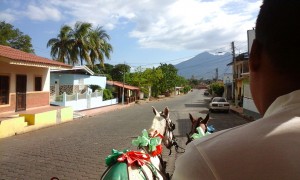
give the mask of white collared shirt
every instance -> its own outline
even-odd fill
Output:
[[[172,180],[213,179],[237,180],[252,179],[300,179],[300,90],[298,90],[277,98],[267,110],[263,118],[241,126],[217,132],[191,142],[186,149],[186,152],[176,160],[175,169]]]

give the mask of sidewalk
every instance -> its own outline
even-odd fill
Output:
[[[243,108],[239,106],[231,105],[230,106],[230,110],[231,112],[236,114],[250,122],[253,121],[255,120],[253,118],[248,116],[243,113]]]
[[[79,118],[86,117],[90,117],[95,115],[98,114],[107,113],[105,112],[114,111],[120,109],[126,108],[131,106],[135,104],[136,103],[131,103],[129,104],[123,104],[125,105],[120,104],[112,105],[96,108],[84,110],[78,111],[74,111],[74,119]]]

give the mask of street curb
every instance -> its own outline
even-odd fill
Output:
[[[243,118],[249,122],[251,122],[255,120],[253,118],[240,113],[232,109],[230,109],[231,112]]]

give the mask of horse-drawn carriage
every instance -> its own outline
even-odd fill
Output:
[[[105,161],[108,167],[101,177],[102,180],[115,180],[138,179],[170,179],[169,175],[166,171],[166,163],[163,159],[162,154],[162,143],[171,153],[171,149],[174,145],[176,150],[180,148],[177,143],[173,131],[175,129],[175,125],[170,118],[168,106],[162,112],[158,112],[153,106],[152,108],[155,115],[150,130],[142,130],[142,134],[135,139],[131,143],[139,149],[135,151],[127,150],[127,149],[120,151],[113,149],[112,154],[107,157]],[[199,134],[197,137],[197,131],[203,135],[208,132],[208,128],[207,123],[209,119],[209,115],[207,115],[205,119],[200,118],[196,119],[190,114],[189,114],[192,124],[191,130],[189,134],[187,134],[188,140],[186,144],[190,142],[200,136]]]

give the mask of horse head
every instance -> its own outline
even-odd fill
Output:
[[[194,118],[189,112],[189,117],[191,121],[192,125],[191,127],[191,131],[190,132],[186,134],[188,139],[186,143],[186,145],[194,139],[191,136],[195,133],[197,133],[197,128],[200,128],[200,132],[198,133],[200,133],[204,136],[208,131],[208,126],[207,126],[209,119],[209,115],[208,113],[204,119],[202,117],[196,118]]]
[[[168,107],[164,107],[166,108],[161,112],[158,112],[152,105],[153,112],[155,116],[153,120],[153,122],[152,126],[149,131],[150,135],[154,135],[152,134],[156,131],[162,135],[163,135],[162,143],[169,149],[172,147],[174,139],[173,130],[175,129],[175,125],[170,118],[169,111]]]

